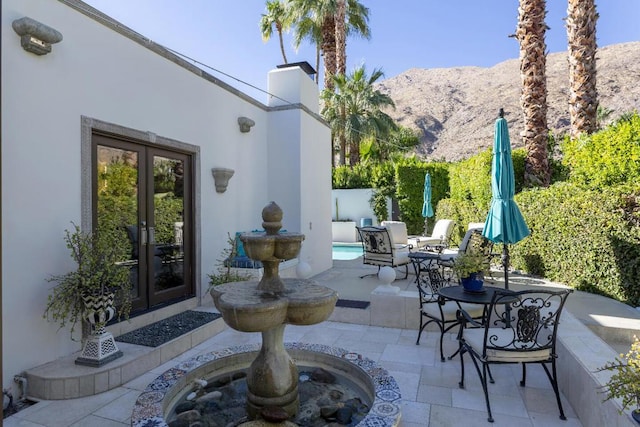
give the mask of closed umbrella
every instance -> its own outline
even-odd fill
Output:
[[[431,200],[431,183],[430,174],[427,172],[425,175],[424,187],[423,192],[423,200],[422,215],[425,219],[425,230],[424,234],[427,235],[427,218],[434,216]]]
[[[503,243],[502,263],[504,268],[505,288],[508,289],[509,244],[517,243],[530,234],[529,229],[514,199],[515,189],[515,182],[507,122],[504,118],[504,111],[500,108],[500,115],[495,124],[495,130],[492,165],[492,203],[483,230],[483,236],[495,243]]]
[[[429,217],[433,217],[434,214],[431,201],[431,185],[430,174],[426,172],[424,184],[422,216],[426,218]]]

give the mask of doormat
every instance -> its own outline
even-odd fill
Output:
[[[115,338],[116,341],[151,347],[156,347],[180,336],[221,317],[221,314],[190,310],[175,315],[119,336]]]
[[[349,308],[364,309],[368,308],[370,304],[370,302],[366,301],[350,300],[344,299],[338,299],[336,303],[336,307],[344,307]]]

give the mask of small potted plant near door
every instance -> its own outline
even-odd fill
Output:
[[[104,230],[97,232],[83,232],[78,225],[72,223],[74,229],[65,231],[64,240],[76,265],[75,269],[64,274],[52,276],[48,281],[56,283],[48,297],[44,317],[57,322],[61,328],[70,324],[72,337],[78,322],[83,323],[83,353],[75,363],[99,366],[122,355],[115,344],[112,335],[104,330],[106,325],[117,313],[118,319],[128,319],[131,308],[132,299],[128,268],[122,265],[121,261],[126,250],[114,233]]]
[[[453,263],[452,270],[459,279],[466,292],[483,292],[483,274],[487,267],[487,261],[485,257],[480,254],[464,252],[455,258]]]
[[[611,399],[618,398],[622,399],[622,405],[621,414],[625,409],[633,408],[631,414],[633,418],[636,422],[640,423],[640,342],[637,336],[634,336],[634,340],[628,353],[615,358],[615,362],[610,362],[597,371],[613,371],[615,372],[605,385],[607,397],[605,401]]]

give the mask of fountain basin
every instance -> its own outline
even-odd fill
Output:
[[[258,289],[258,283],[253,281],[228,283],[213,287],[210,292],[216,307],[221,313],[229,326],[236,330],[244,332],[261,332],[284,324],[305,325],[317,324],[328,319],[332,312],[338,297],[334,290],[318,285],[315,281],[306,279],[282,279],[284,290],[276,294]]]
[[[304,235],[299,233],[283,232],[273,235],[269,235],[264,232],[253,232],[249,233],[243,233],[239,238],[243,242],[246,254],[252,259],[263,261],[268,260],[289,260],[297,257],[300,251],[301,243],[304,239]]]
[[[370,411],[358,426],[398,426],[400,419],[401,397],[399,388],[394,378],[383,368],[374,361],[344,349],[315,344],[297,343],[285,343],[286,350],[296,362],[303,366],[321,367],[346,378],[364,391],[372,401]],[[179,398],[189,391],[194,380],[198,378],[219,376],[242,369],[246,369],[256,357],[259,349],[259,344],[232,347],[207,353],[187,360],[166,371],[149,384],[139,396],[133,409],[131,423],[133,427],[154,426],[167,426],[166,418]]]

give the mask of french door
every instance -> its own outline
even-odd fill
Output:
[[[106,230],[119,236],[118,241],[122,248],[121,265],[128,269],[133,291],[133,313],[146,311],[194,295],[193,283],[192,180],[192,155],[94,133],[92,137],[93,181],[93,223],[97,230]]]

